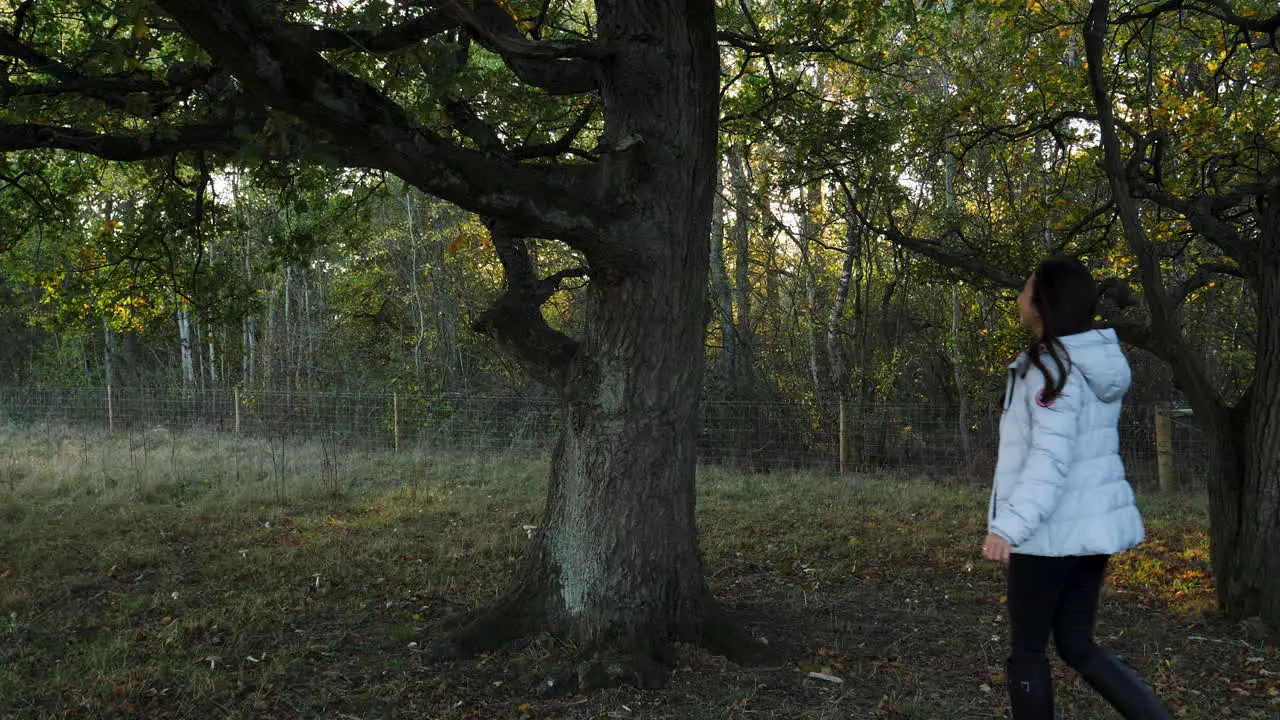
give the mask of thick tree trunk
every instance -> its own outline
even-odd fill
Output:
[[[1256,294],[1258,326],[1255,355],[1255,378],[1244,399],[1230,412],[1228,421],[1219,423],[1211,431],[1214,440],[1213,473],[1209,487],[1212,555],[1220,604],[1229,615],[1238,618],[1261,616],[1274,630],[1280,630],[1280,507],[1280,262],[1269,256],[1252,269],[1250,282]],[[1280,253],[1279,217],[1262,217],[1263,246]],[[1280,192],[1273,193],[1280,201]]]
[[[615,54],[603,82],[606,134],[615,148],[602,169],[624,215],[601,229],[601,251],[587,254],[590,270],[586,334],[567,352],[562,344],[549,346],[570,358],[561,389],[566,401],[565,430],[554,454],[547,506],[520,584],[502,606],[456,638],[463,651],[540,626],[577,645],[585,655],[577,681],[592,686],[629,682],[647,685],[664,681],[660,666],[673,640],[724,642],[704,578],[695,525],[695,465],[697,414],[702,380],[710,220],[716,158],[717,64],[712,3],[668,0],[599,3],[600,40]],[[512,286],[514,247],[495,235]],[[491,314],[484,320],[499,333],[519,330]]]
[[[557,449],[538,556],[547,590],[543,604],[551,627],[586,647],[661,655],[670,639],[698,640],[709,604],[695,529],[695,445],[703,361],[705,292],[708,268],[707,244],[716,160],[717,56],[712,3],[632,0],[599,5],[601,41],[616,51],[617,64],[606,75],[602,91],[610,137],[639,139],[634,148],[609,159],[610,186],[626,195],[631,211],[627,218],[605,229],[605,242],[614,247],[643,247],[643,253],[614,265],[613,258],[591,258],[590,319],[580,350],[582,362],[571,381],[564,436]]]

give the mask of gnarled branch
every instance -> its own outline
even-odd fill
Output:
[[[159,0],[192,38],[236,76],[247,89],[266,104],[288,112],[346,148],[346,162],[392,172],[426,192],[483,215],[504,220],[529,235],[558,238],[585,251],[599,246],[599,224],[607,211],[589,199],[596,171],[588,167],[520,164],[479,151],[460,148],[431,131],[377,89],[335,67],[284,29],[280,19],[268,17],[255,0]]]
[[[516,237],[504,223],[490,219],[486,221],[506,279],[506,290],[472,323],[472,329],[490,336],[506,351],[511,354],[532,377],[563,394],[568,390],[573,362],[579,351],[578,343],[564,334],[551,328],[542,316],[540,308],[558,288],[562,281],[570,277],[585,277],[589,272],[581,268],[563,270],[545,279],[538,279],[523,239]]]
[[[487,47],[507,58],[522,58],[538,60],[550,60],[566,58],[584,58],[594,60],[604,59],[607,54],[602,47],[591,42],[575,41],[530,40],[516,33],[506,31],[505,24],[490,24],[496,16],[486,12],[487,18],[483,18],[460,0],[438,0],[445,10],[470,31],[474,37]]]
[[[1195,271],[1183,282],[1169,289],[1170,303],[1175,307],[1183,305],[1190,294],[1206,286],[1217,277],[1223,275],[1239,278],[1244,278],[1245,274],[1237,265],[1226,263],[1207,263],[1197,266]]]
[[[591,92],[599,88],[598,61],[607,55],[605,49],[593,43],[573,41],[531,41],[518,30],[512,17],[493,0],[477,0],[475,8],[469,8],[459,0],[438,0],[435,4],[442,6],[457,20],[466,26],[476,40],[501,57],[510,70],[522,81],[554,95],[573,95]]]
[[[514,159],[528,159],[542,157],[554,157],[567,153],[574,152],[573,143],[585,128],[597,108],[596,102],[588,104],[579,115],[563,136],[554,142],[540,145],[530,145],[513,148],[507,155]],[[595,159],[590,154],[580,153],[591,159]]]
[[[354,49],[372,53],[388,52],[408,47],[460,26],[457,20],[441,11],[428,13],[399,24],[375,30],[345,29],[325,27],[317,28],[298,23],[287,25],[288,32],[295,34],[295,38],[299,43],[308,45],[317,50],[331,50]]]
[[[198,124],[135,135],[119,133],[103,134],[76,128],[45,125],[0,123],[0,152],[44,148],[53,148],[86,153],[107,159],[126,162],[165,156],[184,151],[197,150],[232,153],[240,149],[244,143],[236,138],[234,132],[238,120]]]

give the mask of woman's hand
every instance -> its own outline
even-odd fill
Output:
[[[1008,564],[1011,548],[1009,542],[1004,538],[996,534],[988,534],[984,540],[982,546],[982,554],[988,560],[1002,564]]]

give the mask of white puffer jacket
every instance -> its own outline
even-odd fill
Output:
[[[1119,453],[1118,423],[1122,397],[1130,386],[1131,371],[1113,330],[1093,330],[1060,339],[1070,358],[1067,381],[1060,396],[1047,405],[1040,401],[1045,379],[1024,353],[1010,366],[1004,411],[999,426],[999,452],[989,512],[989,531],[1008,540],[1016,553],[1046,556],[1114,554],[1141,543],[1145,531]],[[1056,364],[1045,354],[1042,361],[1051,372],[1056,372]]]

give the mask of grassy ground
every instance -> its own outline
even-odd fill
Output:
[[[161,432],[92,436],[55,427],[23,432],[0,427],[0,718],[86,717],[277,718],[987,718],[1003,716],[1005,628],[1001,571],[978,558],[986,500],[983,489],[942,487],[903,477],[744,476],[708,468],[700,474],[702,536],[713,590],[759,634],[782,649],[785,660],[775,667],[741,667],[687,646],[663,691],[610,690],[584,697],[546,691],[545,679],[566,657],[554,638],[542,637],[463,663],[425,664],[422,651],[451,619],[493,600],[503,587],[540,509],[545,462],[508,456],[372,452],[210,435],[170,436]],[[1181,718],[1280,718],[1280,651],[1214,613],[1209,581],[1204,501],[1197,496],[1144,497],[1151,539],[1117,561],[1102,604],[1099,637],[1134,663]],[[1114,718],[1066,669],[1056,667],[1061,718]],[[826,673],[842,682],[811,678],[809,672]]]

